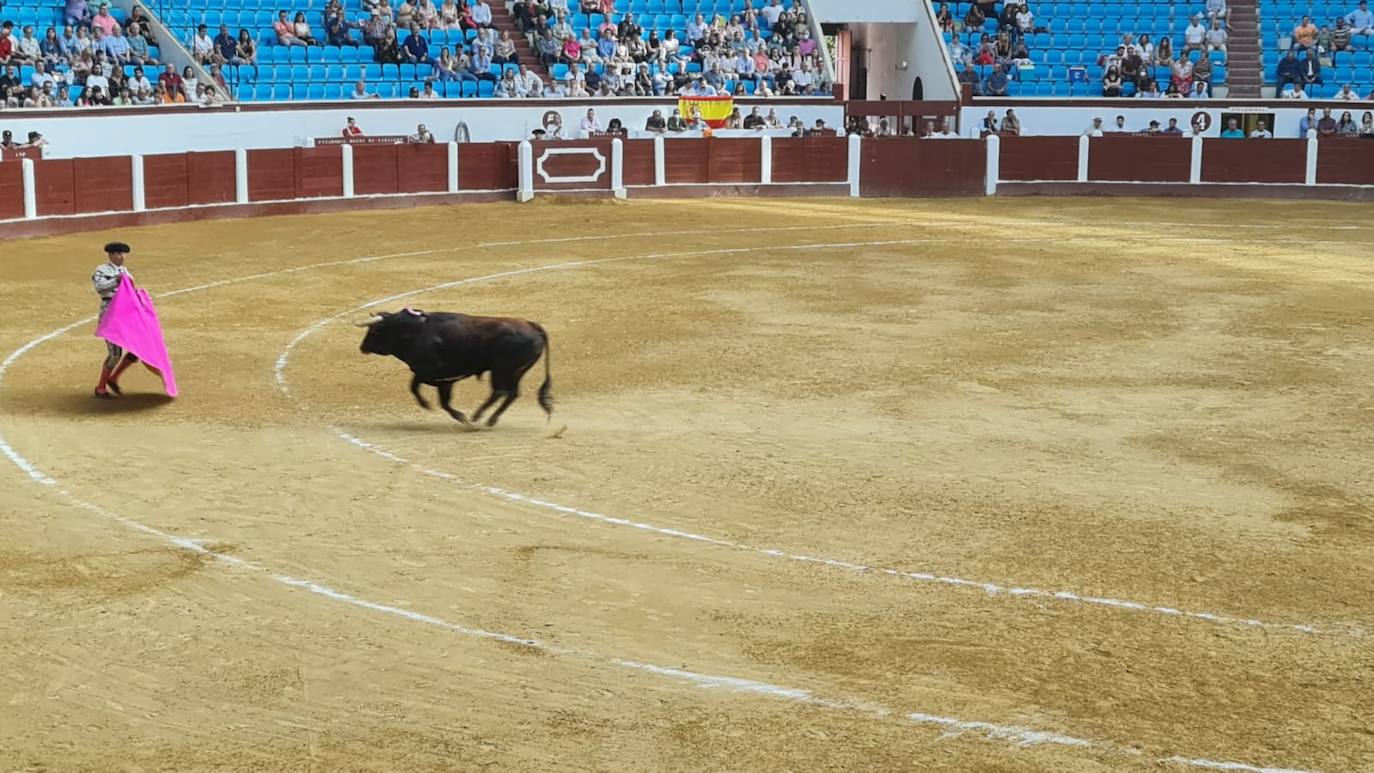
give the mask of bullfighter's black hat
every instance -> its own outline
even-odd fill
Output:
[[[129,246],[125,243],[121,242],[110,242],[105,245],[104,250],[108,253],[127,253],[131,251]]]

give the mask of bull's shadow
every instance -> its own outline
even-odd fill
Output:
[[[477,434],[495,431],[494,428],[489,428],[484,425],[463,425],[444,416],[442,421],[438,420],[426,422],[421,420],[411,421],[393,421],[370,424],[368,428],[406,433],[420,432],[434,434]]]

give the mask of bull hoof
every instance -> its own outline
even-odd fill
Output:
[[[492,418],[488,419],[485,425],[487,428],[491,428],[495,426],[498,420],[494,415]]]
[[[432,409],[432,405],[426,400],[421,399],[417,401],[421,408],[428,411]]]

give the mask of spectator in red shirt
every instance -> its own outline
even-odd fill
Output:
[[[361,128],[357,126],[355,117],[347,117],[347,125],[342,131],[342,135],[344,139],[350,139],[360,137],[363,135]]]
[[[159,75],[158,80],[159,85],[165,88],[169,93],[181,93],[183,88],[183,81],[181,77],[177,72],[174,64],[168,63],[165,67],[164,71]]]

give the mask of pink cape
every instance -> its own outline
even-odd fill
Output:
[[[122,274],[119,285],[103,317],[99,323],[95,335],[117,345],[134,354],[142,361],[158,369],[161,373],[166,393],[174,398],[178,392],[171,361],[164,339],[157,313],[147,292],[136,287],[128,274]]]

